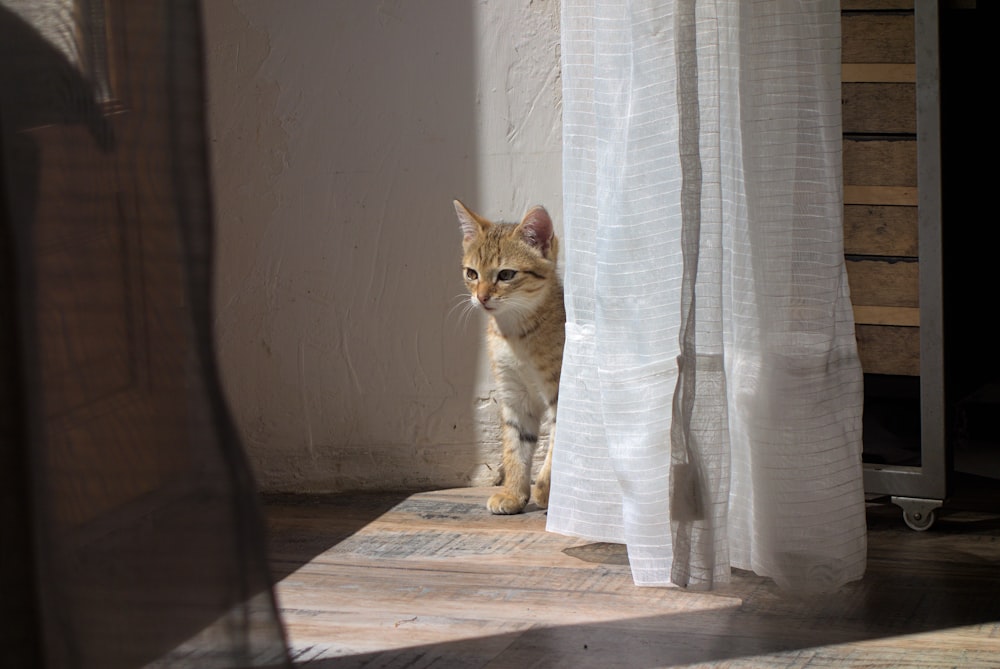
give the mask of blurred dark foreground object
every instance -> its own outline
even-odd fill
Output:
[[[253,479],[223,398],[213,352],[210,311],[212,215],[206,146],[200,9],[193,0],[39,2],[0,0],[0,620],[0,667],[63,669],[290,667],[266,559],[263,526]]]

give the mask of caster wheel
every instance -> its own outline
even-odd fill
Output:
[[[930,528],[936,521],[935,510],[943,505],[943,500],[916,498],[893,496],[890,500],[902,509],[904,522],[911,529],[915,531],[924,531]]]
[[[925,512],[910,510],[904,510],[903,513],[904,522],[909,528],[915,531],[924,531],[930,528],[933,524],[935,520],[935,514],[933,510]]]

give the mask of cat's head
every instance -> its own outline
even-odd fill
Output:
[[[493,222],[473,212],[456,199],[454,204],[463,237],[462,273],[473,305],[495,317],[526,316],[532,313],[542,304],[548,293],[559,280],[557,273],[558,242],[549,213],[541,205],[530,209],[519,224]]]

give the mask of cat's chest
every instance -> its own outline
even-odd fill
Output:
[[[540,374],[537,363],[533,358],[528,342],[523,339],[512,338],[505,338],[495,333],[491,334],[489,344],[493,365],[507,373],[515,375],[528,385],[540,387]]]

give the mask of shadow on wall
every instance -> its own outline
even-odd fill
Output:
[[[451,203],[454,197],[477,203],[475,6],[443,0],[413,4],[347,0],[339,2],[234,2],[205,4],[217,216],[216,343],[229,399],[260,485],[265,491],[324,492],[365,489],[414,489],[468,484],[483,468],[473,407],[481,334],[477,320],[461,318],[460,239]]]

